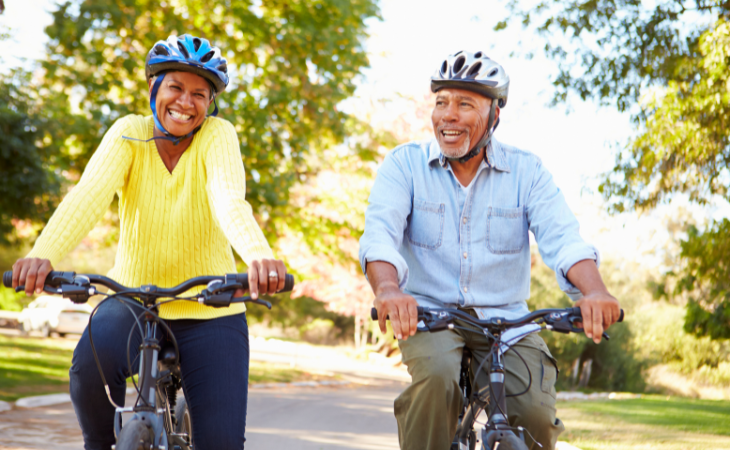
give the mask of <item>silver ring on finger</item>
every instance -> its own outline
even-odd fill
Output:
[[[272,270],[273,271],[270,271],[268,275],[270,279],[271,278],[278,278],[278,274],[277,272]]]

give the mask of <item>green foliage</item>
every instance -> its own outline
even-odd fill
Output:
[[[730,94],[728,90],[730,54],[730,25],[721,20],[714,27],[703,34],[699,40],[699,55],[692,66],[685,67],[692,76],[686,80],[670,80],[666,86],[655,89],[653,95],[647,96],[645,104],[647,115],[642,132],[633,140],[625,151],[620,153],[612,174],[608,175],[600,188],[605,197],[611,200],[613,209],[617,210],[653,208],[661,201],[673,193],[686,193],[693,202],[706,205],[715,195],[728,199],[727,172],[730,159]]]
[[[345,340],[351,337],[354,325],[352,318],[327,310],[324,303],[306,296],[292,299],[289,294],[284,293],[264,298],[272,304],[272,310],[256,305],[249,306],[246,313],[250,321],[254,323],[265,323],[269,325],[278,325],[286,329],[297,329],[302,336],[313,328],[314,320],[320,320],[319,324],[325,321],[331,322],[335,340]]]
[[[24,293],[16,293],[11,289],[0,287],[0,310],[13,311],[21,311],[25,303],[28,303],[23,301],[25,297],[26,297]]]
[[[716,222],[702,234],[695,226],[689,227],[687,239],[681,242],[681,257],[686,263],[680,272],[673,295],[685,294],[689,297],[687,307],[687,315],[685,319],[685,331],[700,336],[709,336],[713,339],[730,339],[730,263],[728,258],[730,254],[730,220],[724,219],[720,222]]]
[[[46,71],[41,95],[54,89],[63,92],[82,114],[68,130],[66,151],[73,168],[80,173],[107,129],[117,118],[131,113],[149,114],[148,88],[144,75],[144,59],[154,43],[173,34],[191,33],[208,39],[222,50],[232,76],[231,86],[219,97],[220,115],[234,124],[241,142],[241,150],[248,174],[248,200],[262,219],[276,222],[292,216],[296,211],[288,202],[291,187],[313,175],[310,161],[319,158],[323,149],[344,140],[346,116],[336,106],[354,92],[354,79],[368,63],[362,42],[366,36],[364,20],[378,14],[374,0],[274,0],[261,3],[239,0],[157,2],[148,0],[88,0],[63,2],[54,14],[54,23],[45,30],[50,38],[47,60],[42,63]],[[276,233],[272,226],[263,226],[270,239]]]
[[[52,134],[53,126],[41,110],[40,101],[32,96],[30,87],[30,74],[21,70],[16,70],[4,75],[0,75],[0,161],[0,246],[18,242],[13,220],[44,221],[48,219],[58,200],[59,188],[59,177],[52,171],[54,156],[60,147]]]
[[[559,74],[553,79],[555,103],[567,100],[568,93],[575,92],[583,99],[592,98],[603,104],[615,104],[620,111],[633,110],[639,132],[617,156],[616,165],[604,178],[599,189],[614,212],[651,209],[679,192],[695,203],[705,205],[720,197],[729,200],[728,179],[730,172],[730,37],[730,3],[718,0],[662,0],[650,3],[631,0],[557,1],[540,0],[536,8],[526,7],[516,0],[511,0],[508,7],[527,26],[534,25],[546,39],[545,52],[559,63]],[[689,297],[685,327],[694,334],[729,339],[730,307],[727,300],[727,272],[723,263],[729,256],[730,228],[723,224],[716,224],[703,233],[694,228],[682,245],[682,269],[669,276],[679,279],[676,289],[667,294],[663,283],[656,286],[658,294],[668,296],[685,294]],[[557,33],[567,39],[555,39]]]
[[[509,0],[507,6],[510,13],[508,19],[498,23],[495,30],[505,29],[511,21],[535,29],[545,40],[544,53],[558,63],[558,73],[552,80],[555,88],[554,103],[564,102],[572,92],[584,99],[592,98],[606,105],[615,104],[620,111],[628,110],[637,103],[648,86],[668,84],[669,80],[690,82],[696,78],[692,68],[697,65],[699,36],[707,29],[707,21],[730,15],[730,4],[720,0],[660,0],[648,3],[635,0],[538,0],[532,3],[521,0]]]
[[[598,345],[584,335],[549,332],[540,333],[556,360],[561,374],[557,383],[557,389],[564,390],[574,388],[577,380],[572,380],[571,373],[577,360],[579,369],[585,361],[592,360],[592,373],[587,387],[593,389],[641,392],[646,387],[641,372],[646,366],[646,362],[639,354],[631,325],[634,321],[627,318],[623,323],[614,324],[608,331],[611,339]],[[554,273],[535,255],[535,261],[531,274],[531,294],[528,303],[531,310],[546,308],[563,308],[572,306],[572,302],[557,286]],[[609,263],[604,263],[601,271],[610,291],[622,302],[622,307],[629,312],[634,303],[629,295],[636,295],[636,281],[632,280],[624,268],[613,266]]]

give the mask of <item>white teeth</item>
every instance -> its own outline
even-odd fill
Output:
[[[456,136],[461,134],[462,133],[461,131],[449,130],[442,130],[442,133],[445,135]]]
[[[188,115],[182,114],[172,110],[169,110],[170,114],[171,115],[175,118],[181,120],[187,120],[191,118],[191,115]]]

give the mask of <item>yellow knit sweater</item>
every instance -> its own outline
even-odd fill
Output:
[[[256,259],[272,258],[272,252],[252,214],[252,210],[245,198],[245,175],[236,133],[231,123],[223,119],[208,117],[173,171],[169,172],[160,157],[154,141],[148,143],[124,140],[122,136],[140,139],[153,138],[154,124],[152,116],[129,115],[117,121],[105,135],[78,183],[62,201],[28,256],[49,259],[54,266],[87,235],[107,210],[116,192],[119,197],[120,237],[114,266],[108,275],[125,286],[138,287],[146,283],[169,288],[192,277],[233,273],[235,268],[230,242],[247,264]],[[228,308],[214,308],[187,301],[179,301],[160,306],[161,317],[168,319],[205,319],[245,312],[244,304],[235,304]]]

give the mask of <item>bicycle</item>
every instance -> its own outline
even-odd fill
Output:
[[[248,290],[248,274],[228,274],[224,276],[204,276],[193,278],[171,288],[162,288],[152,285],[145,285],[138,288],[126,287],[105,276],[54,271],[47,276],[44,289],[47,293],[61,295],[77,303],[85,303],[93,295],[107,295],[90,314],[88,329],[91,348],[105,388],[108,399],[115,408],[114,428],[116,443],[112,450],[193,450],[192,429],[189,412],[184,398],[177,400],[177,392],[182,386],[177,342],[171,330],[157,314],[159,305],[174,301],[193,301],[213,307],[228,307],[231,303],[248,302],[263,305],[270,309],[272,304],[264,300],[233,296],[237,289]],[[121,407],[113,401],[93,343],[91,324],[94,315],[102,303],[111,300],[122,301],[135,316],[136,322],[129,334],[127,347],[127,361],[130,374],[132,363],[129,357],[129,343],[135,328],[140,330],[143,337],[140,348],[138,382],[131,378],[138,395],[133,407]],[[159,347],[160,341],[157,337],[158,325],[167,332],[172,346]],[[291,275],[286,275],[285,286],[281,292],[291,291],[295,282]],[[184,297],[180,295],[198,286],[206,286],[200,294]],[[3,284],[7,287],[12,287],[12,271],[3,273]],[[99,292],[94,285],[101,285],[115,292],[110,295]],[[138,316],[129,305],[140,306],[139,298],[143,310]],[[133,413],[130,419],[122,427],[122,414]],[[23,291],[25,286],[17,286],[16,291]]]
[[[489,411],[487,424],[482,428],[480,435],[483,450],[528,450],[525,439],[523,427],[513,427],[509,425],[506,405],[505,372],[501,336],[506,330],[534,323],[544,325],[546,329],[563,333],[583,332],[583,328],[576,327],[574,322],[582,322],[581,311],[579,307],[560,309],[548,309],[538,310],[518,319],[510,320],[500,317],[480,320],[461,310],[448,308],[431,308],[418,306],[417,310],[418,318],[424,325],[418,331],[432,332],[455,328],[457,320],[473,325],[476,329],[460,327],[469,331],[486,334],[492,342],[491,350],[474,373],[479,373],[487,360],[491,360],[490,370],[487,387],[476,391],[476,376],[471,376],[471,353],[465,346],[462,358],[459,380],[459,387],[464,400],[455,435],[450,450],[475,450],[479,440],[474,429],[478,417],[485,408]],[[378,320],[377,310],[372,307],[371,314],[372,321]],[[622,322],[625,311],[621,310],[618,322]],[[609,336],[604,332],[601,336],[608,341]],[[533,380],[530,373],[530,385]],[[492,404],[491,412],[487,408]]]

